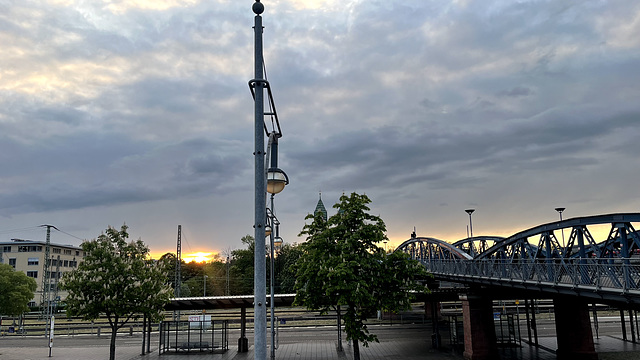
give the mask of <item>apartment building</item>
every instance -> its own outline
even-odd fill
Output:
[[[62,301],[66,298],[67,293],[58,288],[58,283],[64,273],[75,269],[85,256],[84,252],[80,247],[50,243],[49,250],[50,261],[49,270],[49,274],[45,273],[45,266],[46,242],[42,241],[15,239],[11,239],[11,241],[0,241],[0,263],[7,264],[13,266],[16,271],[20,271],[26,274],[27,276],[35,279],[38,285],[34,298],[30,301],[29,306],[36,306],[40,305],[43,298],[43,289],[49,288],[48,298],[53,302]]]

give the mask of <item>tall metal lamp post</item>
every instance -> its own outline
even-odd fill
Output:
[[[562,214],[566,208],[562,207],[556,207],[555,209],[559,214],[560,221],[563,221]],[[563,247],[565,242],[564,236],[564,232],[562,228],[561,230],[563,243]]]
[[[254,101],[255,108],[254,135],[255,190],[254,225],[255,253],[254,260],[254,359],[259,360],[266,360],[266,248],[265,244],[267,219],[266,195],[267,191],[273,195],[280,192],[288,182],[288,178],[285,173],[277,168],[277,161],[273,162],[274,156],[277,159],[277,140],[282,134],[270,86],[264,75],[263,46],[262,38],[263,28],[261,15],[264,11],[264,6],[260,0],[256,0],[252,7],[254,14],[254,35],[255,39],[254,52],[254,78],[248,82]],[[265,151],[264,147],[265,133],[269,138],[271,155],[269,171],[265,171]],[[242,337],[239,341],[239,347],[242,352],[247,351],[247,341]],[[265,116],[270,117],[272,126],[270,131],[265,123]],[[265,94],[263,90],[267,90],[267,103],[270,111],[265,112]]]
[[[268,235],[270,239],[270,313],[271,335],[271,359],[275,360],[275,352],[276,348],[275,343],[275,317],[274,284],[274,278],[275,280],[274,271],[274,233],[279,233],[279,221],[273,211],[273,202],[274,194],[271,194],[271,208],[267,209],[267,215],[270,221],[271,231],[268,231]]]
[[[270,134],[269,143],[269,154],[270,152],[269,166],[267,172],[267,191],[270,195],[270,206],[267,215],[270,221],[271,231],[268,235],[270,239],[270,312],[271,334],[271,359],[275,360],[275,322],[274,291],[274,236],[281,240],[279,236],[279,221],[275,215],[274,202],[274,196],[282,191],[289,183],[289,179],[286,173],[282,170],[278,168],[278,138],[281,137],[281,132],[273,132]]]
[[[206,281],[208,277],[207,275],[204,275],[203,280],[203,297],[206,297],[206,293],[207,283]]]
[[[469,217],[469,221],[470,235],[471,239],[473,237],[472,222],[472,213],[476,210],[474,209],[466,209],[465,212],[468,213]]]

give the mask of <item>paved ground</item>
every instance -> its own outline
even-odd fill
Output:
[[[84,336],[68,337],[61,336],[55,340],[52,356],[48,356],[47,340],[41,337],[0,338],[0,360],[40,360],[53,359],[76,360],[101,360],[108,359],[109,351],[109,337]],[[462,359],[462,355],[449,349],[435,350],[431,348],[430,331],[423,327],[402,327],[398,326],[387,332],[381,331],[380,343],[373,343],[369,348],[361,347],[362,359],[405,359],[409,360],[420,359],[441,360]],[[314,360],[326,359],[347,360],[353,359],[353,348],[345,342],[344,347],[345,351],[341,353],[336,350],[336,341],[323,336],[323,329],[306,329],[297,331],[293,329],[282,341],[276,354],[276,359],[291,360],[305,359]],[[211,354],[212,353],[171,353],[159,355],[157,349],[157,342],[152,342],[151,354],[141,355],[141,336],[119,336],[117,345],[116,360],[195,360],[204,359],[227,360],[245,360],[253,359],[253,346],[247,354],[236,352],[235,340],[230,341],[230,351]],[[640,344],[625,342],[616,336],[608,335],[596,339],[596,348],[602,360],[640,359]],[[538,340],[542,346],[536,348],[523,343],[521,347],[501,349],[501,359],[506,360],[548,360],[556,358],[553,351],[556,346],[555,337],[542,337]],[[230,339],[238,338],[231,334]]]

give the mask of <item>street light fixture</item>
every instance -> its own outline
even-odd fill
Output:
[[[474,209],[466,209],[465,212],[468,213],[469,217],[469,223],[470,235],[471,239],[473,237],[472,222],[472,213],[476,210]]]
[[[274,239],[274,249],[277,250],[281,249],[282,247],[283,241],[282,237],[278,236],[277,235]],[[278,232],[277,230],[276,232]]]
[[[288,176],[281,169],[277,168],[269,168],[267,175],[267,192],[271,194],[276,194],[280,193],[289,182]]]
[[[269,143],[269,158],[269,166],[267,172],[267,191],[272,196],[281,192],[285,186],[289,184],[289,179],[286,173],[282,170],[278,168],[278,138],[281,137],[281,133],[275,131],[270,134]]]
[[[274,222],[275,216],[271,219],[271,228],[267,233],[267,212],[266,196],[267,192],[272,194],[270,211],[273,211],[273,196],[281,191],[289,182],[287,175],[281,170],[277,168],[277,141],[282,135],[270,85],[265,76],[264,66],[262,34],[263,30],[261,15],[264,11],[264,6],[260,0],[256,0],[252,7],[254,14],[254,78],[248,82],[254,101],[254,155],[255,177],[254,236],[255,242],[254,265],[254,359],[259,360],[266,360],[267,343],[266,338],[266,248],[265,240],[268,235],[273,245],[273,227],[278,225]],[[239,341],[239,352],[248,352],[248,341],[243,336]],[[270,146],[266,150],[272,152],[271,159],[265,157],[264,140],[265,132],[269,139]],[[275,359],[274,344],[274,334],[272,330],[272,350],[271,357]],[[271,123],[271,130],[266,126],[265,117],[270,117]],[[265,113],[265,89],[267,93],[267,102],[269,110]],[[265,171],[265,161],[271,161],[268,171]]]
[[[562,214],[566,208],[562,207],[556,207],[555,209],[559,214],[560,221],[563,221]],[[563,247],[565,243],[564,232],[562,227],[561,231],[562,235],[563,245]]]

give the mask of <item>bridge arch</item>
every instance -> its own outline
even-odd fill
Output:
[[[484,252],[489,248],[501,242],[505,239],[504,237],[492,236],[477,236],[463,239],[453,243],[452,245],[457,248],[462,250],[468,254],[472,257],[475,257]]]
[[[604,258],[617,257],[628,258],[634,250],[640,250],[640,236],[631,223],[640,221],[640,213],[621,213],[572,218],[565,220],[544,224],[522,231],[496,243],[485,251],[474,257],[475,260],[499,259],[504,260],[563,259],[590,258]],[[608,237],[602,241],[596,240],[589,230],[590,226],[607,224],[611,226]],[[562,245],[558,239],[556,232],[567,228],[571,229],[568,240]],[[537,246],[530,242],[537,239]]]
[[[398,246],[395,251],[400,251],[406,253],[413,259],[425,262],[432,260],[472,260],[472,257],[461,249],[457,248],[451,244],[439,239],[427,237],[412,237],[411,239],[407,240]]]

